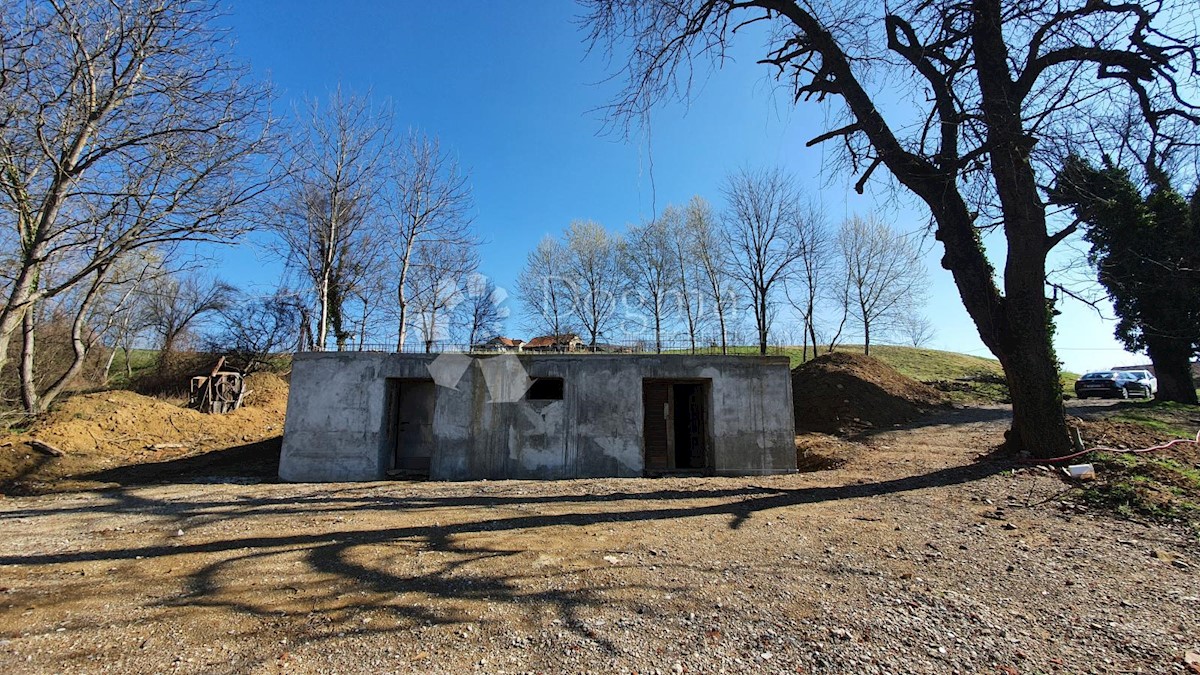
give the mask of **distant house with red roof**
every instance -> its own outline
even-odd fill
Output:
[[[524,344],[524,349],[528,351],[544,351],[569,352],[581,350],[584,345],[583,340],[576,334],[570,333],[556,335],[535,337]]]
[[[524,341],[517,339],[513,339],[503,336],[496,336],[483,343],[471,346],[473,351],[516,352],[522,351],[525,345]]]

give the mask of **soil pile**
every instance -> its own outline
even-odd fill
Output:
[[[178,460],[208,453],[260,446],[282,434],[289,385],[274,373],[256,373],[247,377],[247,395],[242,408],[229,414],[206,414],[183,407],[182,403],[119,390],[73,396],[37,421],[26,433],[7,438],[0,445],[0,489],[7,493],[49,490],[47,483],[98,474],[123,466],[147,464],[162,465],[164,470],[179,471]],[[53,457],[31,448],[30,440],[41,441],[63,452],[63,457]]]
[[[856,354],[837,352],[821,356],[797,367],[791,372],[796,430],[832,433],[851,433],[874,427],[888,426],[909,421],[917,417],[926,409],[943,405],[947,402],[944,395],[931,387],[907,377],[873,357]]]

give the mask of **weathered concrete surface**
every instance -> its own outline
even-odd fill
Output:
[[[630,477],[644,475],[642,386],[645,379],[706,380],[710,392],[708,428],[709,473],[728,475],[784,473],[795,469],[794,434],[790,375],[786,357],[649,355],[493,355],[477,357],[329,352],[298,354],[294,362],[279,476],[288,481],[347,481],[380,479],[392,468],[395,434],[389,430],[388,379],[435,379],[438,383],[434,413],[434,446],[429,469],[429,478],[445,480],[536,478]],[[524,395],[531,378],[558,377],[564,380],[563,400],[530,400]]]

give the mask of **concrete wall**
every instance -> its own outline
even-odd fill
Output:
[[[791,380],[786,357],[560,354],[534,355],[423,355],[327,352],[298,354],[294,360],[279,476],[288,481],[358,481],[384,478],[391,467],[394,440],[389,438],[388,379],[435,379],[438,383],[434,416],[434,449],[430,465],[430,479],[453,480],[520,478],[536,479],[637,476],[644,473],[642,379],[710,379],[710,472],[727,475],[784,473],[795,469]],[[529,378],[559,377],[564,380],[563,400],[529,400],[524,394]]]

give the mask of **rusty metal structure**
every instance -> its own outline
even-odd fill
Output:
[[[242,404],[245,393],[245,377],[242,371],[234,369],[225,369],[225,358],[221,357],[208,375],[200,375],[192,377],[189,388],[189,407],[205,413],[226,413],[238,409]]]

